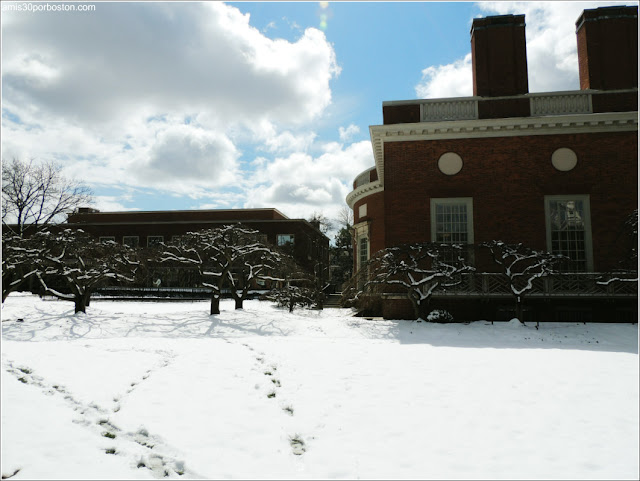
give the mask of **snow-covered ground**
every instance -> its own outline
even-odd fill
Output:
[[[304,479],[316,478],[463,479],[638,479],[638,324],[543,323],[540,328],[509,323],[436,324],[355,318],[350,309],[298,310],[291,314],[265,302],[247,301],[244,310],[233,311],[233,301],[223,301],[221,315],[208,316],[208,302],[126,302],[92,301],[86,315],[73,315],[73,303],[42,300],[34,296],[11,294],[2,310],[2,475],[22,479],[129,479],[163,477],[179,478]]]

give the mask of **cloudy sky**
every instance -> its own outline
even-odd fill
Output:
[[[344,205],[355,175],[374,164],[368,126],[382,124],[382,101],[473,95],[469,32],[473,17],[510,13],[525,14],[530,92],[579,89],[575,31],[575,22],[584,8],[635,3],[597,2],[195,2],[83,2],[96,7],[90,11],[34,11],[39,4],[31,1],[32,10],[16,11],[9,2],[2,2],[2,159],[17,157],[57,161],[67,176],[81,179],[93,189],[99,210],[140,210],[275,207],[291,218],[307,218],[315,211],[333,219]]]

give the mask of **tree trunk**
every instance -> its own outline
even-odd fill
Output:
[[[427,299],[420,303],[416,303],[418,315],[420,319],[422,319],[425,321],[429,320],[428,319],[429,309],[428,309],[430,302],[430,298],[427,298]]]
[[[80,294],[82,295],[77,295],[74,297],[75,309],[75,313],[80,313],[78,312],[86,313],[86,309],[88,298],[89,296],[85,294]]]
[[[220,314],[219,303],[220,305],[220,299],[218,294],[212,294],[211,300],[210,315],[213,315]]]
[[[524,324],[523,313],[523,306],[522,302],[520,298],[519,297],[516,301],[516,318],[523,324]]]
[[[411,302],[414,313],[414,314],[416,320],[421,320],[421,316],[420,309],[417,299],[410,293],[412,292],[408,292],[407,295],[408,300]]]
[[[241,297],[235,297],[235,308],[236,310],[241,309],[243,309],[243,298]]]

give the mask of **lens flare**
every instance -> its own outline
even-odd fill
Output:
[[[319,28],[324,31],[328,28],[328,20],[330,16],[329,2],[319,2],[320,10],[321,8],[319,15],[320,19]]]

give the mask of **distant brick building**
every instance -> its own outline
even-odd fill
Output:
[[[260,231],[268,242],[289,252],[306,271],[315,275],[324,283],[328,280],[329,270],[329,239],[313,224],[303,219],[290,219],[274,208],[256,209],[207,210],[127,212],[102,212],[89,208],[81,208],[68,216],[67,225],[73,227],[80,228],[102,240],[111,240],[134,247],[150,247],[159,242],[167,242],[188,232],[240,223],[250,228]]]
[[[487,241],[521,242],[530,247],[570,256],[569,270],[577,273],[606,272],[616,269],[630,245],[623,224],[637,207],[638,159],[638,55],[637,7],[609,7],[583,11],[576,24],[581,90],[529,94],[528,83],[524,15],[506,15],[474,19],[471,31],[473,97],[383,102],[383,124],[369,127],[376,165],[357,176],[347,202],[354,212],[354,266],[356,271],[373,253],[390,246],[429,241],[477,244]],[[539,292],[537,310],[547,320],[589,319],[614,320],[637,316],[637,283],[635,293],[585,292],[578,289],[573,293]],[[509,302],[508,295],[471,290],[457,294],[456,303],[442,294],[441,302],[461,316],[496,316]],[[410,316],[408,304],[390,295],[384,303],[384,317]],[[476,253],[477,272],[496,270],[491,262]]]

